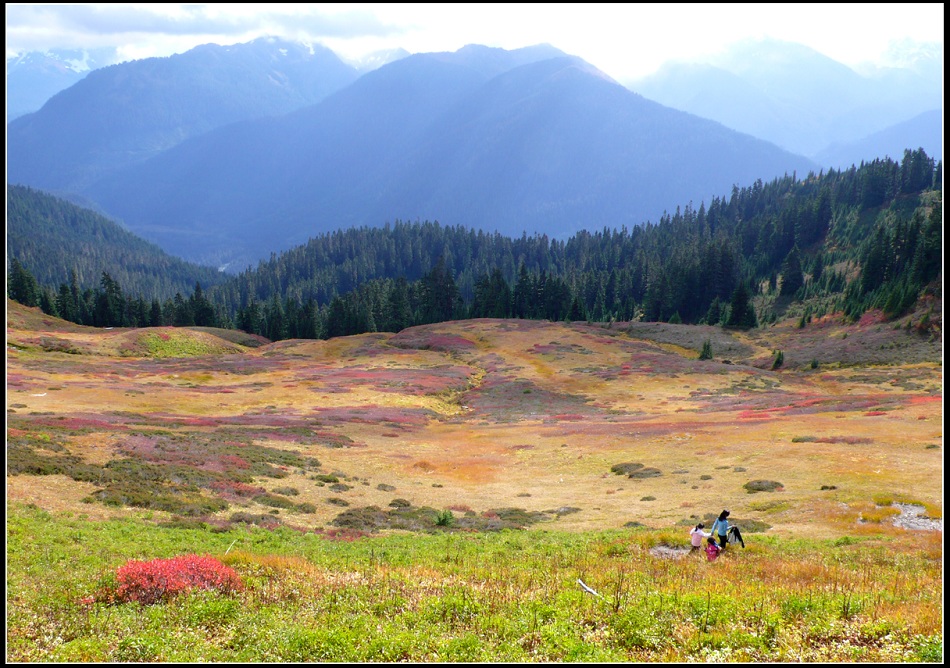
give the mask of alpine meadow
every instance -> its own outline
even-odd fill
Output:
[[[566,662],[943,663],[943,561],[942,98],[920,50],[915,67],[860,74],[805,47],[769,40],[727,52],[714,66],[681,63],[624,86],[586,61],[546,44],[509,50],[471,44],[453,52],[390,52],[358,67],[325,47],[270,37],[76,71],[77,51],[8,55],[6,397],[7,663]]]

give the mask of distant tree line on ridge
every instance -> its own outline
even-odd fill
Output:
[[[905,313],[942,271],[942,167],[920,149],[906,152],[901,163],[885,158],[845,170],[831,170],[799,180],[793,175],[742,188],[694,209],[691,204],[640,228],[581,232],[562,242],[540,234],[517,239],[432,222],[396,223],[379,228],[358,228],[322,235],[204,291],[198,281],[191,296],[163,300],[128,297],[106,271],[97,288],[80,290],[74,282],[60,284],[58,293],[39,285],[14,259],[7,292],[15,299],[71,321],[100,326],[190,325],[234,327],[270,338],[322,338],[376,331],[398,331],[407,326],[457,319],[486,317],[592,321],[633,320],[715,324],[747,328],[775,319],[775,311],[755,313],[754,300],[763,294],[788,300],[817,300],[828,310],[854,320],[870,308],[880,308],[891,318]]]

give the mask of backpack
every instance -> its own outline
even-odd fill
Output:
[[[728,537],[728,543],[733,544],[739,543],[744,549],[744,541],[739,530],[737,526],[732,526],[728,531],[727,535]]]

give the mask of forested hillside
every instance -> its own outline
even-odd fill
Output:
[[[584,231],[563,242],[539,235],[517,239],[434,223],[400,223],[381,229],[360,228],[323,235],[298,248],[274,257],[210,292],[213,300],[235,315],[240,327],[272,337],[350,334],[461,317],[510,317],[606,321],[638,319],[747,326],[775,319],[790,303],[807,301],[808,316],[839,311],[854,319],[870,308],[881,308],[890,318],[906,312],[941,271],[942,166],[919,150],[907,152],[900,163],[885,159],[847,170],[809,176],[803,181],[788,177],[739,189],[698,208],[688,205],[646,227]]]
[[[155,245],[145,241],[101,215],[40,191],[21,186],[7,186],[7,225],[8,295],[24,304],[42,307],[44,311],[81,324],[104,326],[137,326],[171,324],[196,324],[175,317],[174,303],[186,304],[185,295],[201,294],[200,285],[211,286],[224,280],[225,276],[213,268],[199,266],[169,255]],[[208,317],[208,321],[226,321],[221,317]]]
[[[207,287],[222,282],[225,277],[214,268],[199,266],[169,255],[155,245],[145,241],[103,216],[37,190],[21,186],[7,186],[7,258],[14,258],[30,271],[40,285],[54,287],[74,279],[80,289],[98,286],[103,272],[108,272],[125,290],[148,298],[167,299],[179,292],[189,294],[198,282]]]
[[[695,208],[689,204],[644,227],[583,231],[562,242],[543,235],[515,238],[430,222],[398,223],[381,228],[355,228],[322,235],[215,286],[216,273],[198,273],[186,263],[168,264],[172,276],[197,286],[188,299],[177,286],[175,298],[147,305],[151,276],[169,291],[168,277],[157,268],[145,275],[130,248],[149,248],[139,239],[120,250],[106,250],[99,287],[85,290],[86,315],[67,319],[97,325],[193,324],[235,327],[271,338],[321,338],[372,331],[397,331],[409,325],[472,317],[507,317],[557,320],[626,321],[635,319],[751,327],[783,317],[793,305],[805,324],[812,317],[836,312],[853,321],[869,309],[879,309],[889,318],[906,314],[926,292],[938,296],[942,264],[942,167],[921,150],[907,151],[900,163],[885,158],[844,171],[758,182]],[[81,261],[89,272],[88,254],[69,255],[68,248],[90,251],[89,233],[79,242],[62,232],[62,247],[55,244],[56,228],[52,226],[46,243],[8,245],[17,270],[10,280],[10,297],[53,309],[76,293],[52,267],[64,273]],[[56,220],[54,200],[28,189],[10,188],[11,220]],[[103,219],[87,212],[93,239],[119,235]]]

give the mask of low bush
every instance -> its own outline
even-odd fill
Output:
[[[246,512],[238,512],[232,514],[229,519],[231,523],[238,523],[250,524],[273,528],[281,523],[280,519],[268,514],[254,514]]]
[[[439,526],[447,527],[452,525],[454,521],[454,516],[451,510],[446,509],[439,512],[436,521],[436,525]]]
[[[191,554],[167,559],[154,559],[150,561],[131,560],[117,569],[114,579],[109,578],[103,583],[103,587],[95,596],[95,600],[107,603],[120,603],[135,602],[143,604],[152,604],[165,602],[182,593],[195,589],[213,590],[226,594],[231,594],[241,590],[243,585],[239,576],[234,570],[212,557]]]
[[[643,463],[636,463],[628,462],[613,465],[610,470],[618,475],[628,475],[644,467]]]
[[[782,483],[776,481],[764,480],[754,480],[746,483],[744,486],[748,493],[782,491],[784,487]]]
[[[635,479],[643,479],[647,478],[658,477],[662,475],[662,472],[658,469],[650,467],[646,467],[632,472],[628,474],[628,478]]]
[[[253,501],[268,506],[276,508],[290,509],[295,507],[294,502],[285,497],[273,494],[262,494],[253,497]]]

